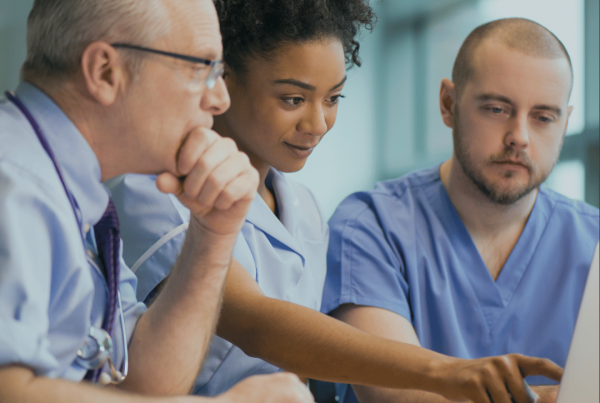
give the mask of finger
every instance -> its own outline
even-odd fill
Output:
[[[204,205],[211,205],[220,210],[226,210],[239,201],[251,201],[256,193],[258,186],[259,177],[257,172],[250,164],[244,153],[238,158],[233,158],[227,161],[218,167],[207,181],[199,197],[199,201]]]
[[[185,176],[189,174],[203,154],[216,142],[221,138],[218,134],[209,129],[204,128],[200,128],[191,132],[184,141],[178,152],[177,159],[177,176]]]
[[[516,354],[514,356],[516,359],[521,373],[523,377],[534,375],[541,375],[553,380],[560,382],[563,372],[562,368],[550,360],[546,359],[530,357]]]
[[[494,385],[487,388],[488,399],[489,398],[491,402],[496,403],[511,403],[511,398],[507,389],[505,385],[500,382],[494,382]],[[519,402],[520,403],[525,403],[525,402]],[[526,402],[527,403],[532,403],[530,402]]]
[[[182,185],[180,179],[171,173],[169,172],[164,172],[157,176],[156,181],[156,185],[159,190],[164,193],[172,193],[176,195],[176,196],[180,195],[183,191]]]
[[[476,387],[476,391],[475,395],[470,397],[470,400],[474,403],[494,403],[487,390],[482,384],[480,384]]]
[[[184,192],[181,180],[171,173],[166,172],[159,175],[156,181],[157,188],[164,193],[173,193],[183,205],[189,209],[194,214],[198,216],[202,216],[210,211],[210,209],[201,207],[193,200],[187,197]]]
[[[531,389],[527,383],[523,378],[517,366],[512,366],[510,371],[505,378],[506,382],[506,387],[510,393],[513,397],[513,401],[521,403],[522,402],[530,403],[536,401],[536,395]]]
[[[251,202],[255,197],[258,185],[258,173],[254,173],[252,170],[244,174],[239,176],[232,181],[227,186],[219,195],[214,204],[215,208],[223,211],[232,208],[233,205],[239,202],[245,202],[243,201]]]
[[[309,390],[306,384],[300,381],[300,380],[294,373],[294,388],[295,394],[299,402],[306,403],[314,403],[314,398],[312,394]]]
[[[505,357],[501,357],[497,359],[494,358],[483,368],[482,373],[487,395],[491,402],[496,403],[511,403],[511,399],[505,383],[505,378],[510,372],[510,361]]]
[[[233,140],[223,138],[213,143],[198,159],[196,163],[184,180],[183,184],[183,188],[187,196],[192,199],[197,199],[205,186],[206,181],[212,174],[214,170],[226,161],[239,153]]]

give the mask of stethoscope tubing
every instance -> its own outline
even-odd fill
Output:
[[[84,243],[84,236],[82,230],[82,225],[74,199],[65,182],[64,177],[51,148],[38,123],[27,108],[17,96],[9,91],[5,91],[6,98],[13,103],[23,114],[29,122],[42,146],[50,158],[55,168],[73,210],[74,215],[78,225],[80,235],[82,238],[82,243]],[[124,355],[124,361],[122,365],[122,375],[116,377],[111,365],[111,372],[113,372],[113,378],[118,382],[122,381],[127,376],[128,370],[128,346],[120,291],[117,287],[117,298],[118,304]],[[103,367],[106,361],[97,364],[87,369],[97,369]]]

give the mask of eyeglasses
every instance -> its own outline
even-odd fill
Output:
[[[123,48],[147,52],[170,57],[198,64],[204,65],[203,68],[197,71],[206,70],[205,66],[209,66],[208,74],[204,79],[204,83],[208,89],[213,88],[219,76],[222,76],[224,71],[224,62],[221,60],[211,60],[185,55],[163,51],[144,47],[125,43],[114,43],[110,45],[115,48]],[[194,77],[194,79],[199,79],[199,77]]]

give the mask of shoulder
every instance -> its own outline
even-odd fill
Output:
[[[538,195],[545,204],[551,206],[551,214],[557,214],[566,218],[569,217],[586,220],[590,220],[597,223],[599,219],[599,209],[584,202],[571,199],[546,187],[542,186]]]
[[[330,226],[343,222],[348,223],[361,220],[362,218],[373,219],[373,216],[380,217],[384,216],[383,222],[388,222],[388,216],[393,212],[395,219],[400,219],[404,215],[413,216],[415,200],[421,198],[423,193],[429,189],[440,184],[439,173],[439,166],[433,167],[412,172],[398,178],[388,180],[377,183],[373,190],[357,192],[347,197],[337,208],[330,221]]]
[[[40,187],[42,191],[46,190],[50,192],[54,185],[59,182],[52,162],[41,145],[29,123],[11,102],[1,102],[0,107],[0,149],[0,162],[4,171],[11,170],[13,174],[20,176],[23,181],[31,182]]]

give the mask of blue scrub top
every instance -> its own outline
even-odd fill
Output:
[[[296,303],[318,311],[320,307],[323,286],[326,273],[326,255],[328,240],[328,227],[312,194],[307,188],[289,179],[279,171],[271,168],[265,184],[274,191],[279,211],[279,220],[271,211],[261,197],[256,194],[234,248],[233,256],[250,273],[266,296]],[[125,260],[131,265],[139,279],[138,298],[145,299],[168,274],[181,249],[191,213],[172,195],[166,195],[156,189],[154,176],[129,175],[114,179],[109,185],[121,222],[122,236],[125,248]],[[196,382],[194,392],[201,395],[214,396],[227,390],[242,379],[252,375],[277,372],[278,368],[260,359],[247,356],[242,350],[218,336],[214,336],[202,370]]]
[[[439,177],[439,165],[397,179],[379,183],[374,190],[350,195],[337,209],[330,221],[331,238],[328,254],[328,270],[321,311],[327,313],[346,303],[384,308],[407,318],[413,325],[422,346],[444,354],[465,358],[475,358],[516,352],[533,356],[548,357],[560,365],[564,365],[595,246],[599,238],[599,210],[584,203],[571,200],[543,187],[539,191],[534,207],[519,239],[495,282],[491,276],[463,223],[453,206]],[[337,389],[345,402],[356,401],[352,389],[342,385]],[[533,385],[548,382],[544,377],[528,378]]]
[[[93,227],[103,215],[108,203],[108,192],[100,181],[100,166],[94,153],[76,127],[52,100],[32,85],[22,82],[15,93],[35,118],[55,155],[69,189],[75,201],[82,225],[80,229],[69,201],[51,160],[41,145],[30,124],[13,103],[4,100],[0,105],[0,365],[19,364],[32,368],[36,374],[78,381],[84,377],[86,370],[74,362],[78,350],[87,336],[90,325],[101,327],[107,305],[108,287],[101,271],[93,234]],[[135,299],[136,278],[121,261],[120,291],[122,298],[127,337],[131,338],[135,324],[146,307]],[[125,347],[122,342],[120,322],[118,318],[113,332],[114,361],[120,369]]]

